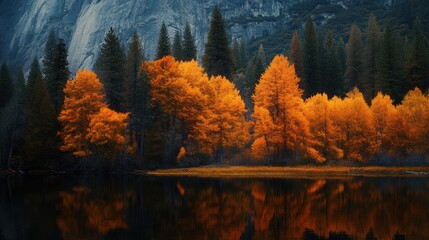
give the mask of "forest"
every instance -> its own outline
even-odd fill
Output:
[[[53,171],[102,171],[199,166],[211,164],[242,165],[378,165],[395,166],[428,164],[429,142],[429,44],[419,18],[414,19],[411,35],[401,35],[388,25],[380,27],[374,14],[369,17],[366,28],[362,30],[354,23],[350,28],[347,41],[327,30],[322,40],[311,17],[307,18],[302,37],[296,31],[284,53],[267,60],[262,43],[256,53],[250,53],[244,40],[230,42],[221,11],[216,7],[213,11],[204,51],[200,63],[191,27],[188,23],[182,33],[177,32],[171,42],[164,21],[160,29],[156,59],[147,60],[140,38],[136,32],[125,51],[112,27],[106,34],[93,70],[84,69],[72,74],[68,68],[66,43],[53,30],[46,41],[44,57],[35,58],[26,78],[23,69],[11,74],[7,65],[2,64],[0,74],[0,168],[26,172],[35,169],[49,169]]]

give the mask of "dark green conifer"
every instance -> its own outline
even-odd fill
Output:
[[[217,5],[214,9],[212,14],[208,36],[204,51],[204,54],[202,58],[203,67],[204,67],[209,76],[217,75],[221,75],[226,77],[231,80],[233,68],[233,61],[231,55],[231,51],[229,47],[228,41],[225,29],[224,22],[221,12]]]
[[[383,34],[380,47],[380,51],[377,63],[377,72],[375,88],[375,92],[381,91],[385,94],[388,94],[398,104],[401,100],[404,86],[403,85],[402,74],[401,70],[402,68],[400,52],[399,53],[400,49],[397,49],[396,44],[396,39],[390,27],[388,25],[384,30]]]
[[[362,92],[366,92],[363,75],[363,57],[362,59],[363,53],[362,36],[361,32],[359,28],[356,24],[353,24],[351,28],[350,33],[349,40],[346,47],[346,55],[347,53],[346,62],[346,66],[347,66],[345,74],[345,87],[347,91],[349,91],[356,87]]]
[[[364,66],[364,80],[366,88],[368,91],[363,94],[368,102],[375,97],[377,93],[375,88],[376,78],[376,69],[377,61],[379,53],[380,37],[381,35],[380,28],[377,23],[375,15],[371,14],[369,18],[367,27],[365,31],[365,36],[366,38],[364,52],[363,56],[364,60],[363,62]]]
[[[188,22],[187,22],[185,26],[185,31],[184,29],[182,48],[183,48],[182,55],[183,60],[186,61],[196,60],[197,58],[197,51],[194,38],[191,31],[191,28]]]
[[[410,46],[407,50],[406,65],[405,67],[409,86],[409,89],[413,89],[415,87],[419,87],[424,93],[429,87],[429,44],[423,32],[421,22],[419,18],[416,18],[413,25],[413,29]]]
[[[104,85],[106,96],[107,101],[110,107],[111,108],[116,111],[122,111],[123,104],[123,100],[122,95],[124,87],[125,69],[125,59],[124,52],[121,46],[117,37],[114,32],[112,27],[108,32],[105,37],[104,42],[101,47],[100,54],[97,60],[95,69],[98,76],[100,80]]]
[[[57,129],[56,116],[55,111],[51,102],[48,91],[42,78],[40,76],[36,79],[30,95],[30,100],[27,104],[26,124],[24,130],[24,150],[25,156],[24,165],[27,167],[42,167],[49,166],[47,160],[53,158],[54,155],[57,149],[57,139],[56,135]]]
[[[130,43],[127,55],[125,90],[124,96],[126,105],[126,111],[131,113],[129,120],[130,145],[136,145],[135,152],[138,166],[141,166],[143,159],[143,145],[147,122],[150,118],[148,113],[149,95],[150,86],[149,85],[148,78],[145,73],[140,71],[140,67],[145,61],[143,48],[140,40],[136,32],[135,32]]]
[[[10,76],[8,68],[6,64],[2,64],[0,71],[0,109],[4,107],[9,102],[13,95],[13,85],[12,80]]]
[[[307,97],[311,96],[320,91],[321,84],[320,83],[320,72],[318,42],[316,33],[314,25],[311,17],[308,17],[305,27],[304,34],[304,57],[305,79],[305,84],[307,88],[304,92],[304,95]]]
[[[179,61],[183,59],[183,53],[181,37],[179,33],[179,32],[176,31],[174,38],[172,50],[172,53],[174,58]]]
[[[337,53],[335,39],[332,32],[328,31],[325,37],[324,42],[322,49],[322,53],[323,59],[321,60],[322,68],[322,87],[323,87],[322,91],[327,93],[329,97],[335,96],[340,96],[343,91],[343,81],[340,64]]]
[[[168,33],[167,28],[164,21],[163,20],[161,27],[158,41],[157,50],[156,59],[160,59],[166,56],[171,55],[171,46],[169,37]]]

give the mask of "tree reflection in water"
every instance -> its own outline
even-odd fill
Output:
[[[39,237],[47,239],[136,239],[328,239],[429,239],[429,178],[354,178],[332,179],[212,179],[133,177],[104,178],[94,177],[84,183],[79,179],[67,182],[63,179],[43,178],[35,181],[31,178],[7,179],[1,178],[0,219],[0,238],[12,238]]]

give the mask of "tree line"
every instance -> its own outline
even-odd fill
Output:
[[[197,165],[215,162],[272,164],[314,162],[319,163],[344,160],[360,162],[387,157],[389,163],[406,157],[426,154],[429,148],[426,130],[429,117],[428,77],[429,47],[417,18],[410,39],[394,34],[388,25],[381,31],[374,16],[370,16],[364,36],[356,25],[352,26],[347,44],[340,38],[338,42],[331,32],[327,32],[324,41],[319,42],[312,19],[308,18],[305,26],[303,45],[296,31],[293,35],[287,56],[277,55],[268,66],[262,44],[254,57],[249,58],[244,41],[229,43],[221,12],[217,6],[213,11],[201,66],[196,62],[197,52],[190,24],[186,24],[182,35],[176,32],[172,46],[165,22],[161,25],[155,61],[147,61],[138,34],[134,34],[125,53],[112,27],[107,33],[93,72],[86,70],[78,71],[74,79],[70,79],[67,58],[68,53],[64,41],[51,32],[47,40],[41,69],[37,57],[32,64],[26,81],[22,69],[13,81],[6,65],[2,65],[0,73],[0,117],[1,127],[0,162],[2,167],[25,169],[41,167],[95,169],[101,166],[141,167],[156,166]]]

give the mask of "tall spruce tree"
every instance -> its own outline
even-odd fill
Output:
[[[99,56],[97,60],[95,69],[98,76],[100,80],[104,85],[106,96],[107,101],[111,109],[118,111],[122,111],[123,101],[122,95],[124,86],[125,67],[125,59],[124,52],[114,31],[112,26],[104,38],[104,42],[101,47]]]
[[[247,57],[247,46],[245,41],[244,38],[241,38],[239,46],[239,60],[240,58],[239,64],[239,68],[241,69],[245,68],[246,65],[248,60]]]
[[[13,95],[13,84],[8,68],[6,64],[2,64],[0,71],[0,109],[1,109],[9,102]]]
[[[320,80],[319,57],[318,42],[316,33],[314,25],[312,20],[310,16],[309,16],[306,23],[304,33],[304,57],[305,79],[305,84],[307,88],[304,91],[304,95],[307,97],[311,96],[320,91]]]
[[[346,51],[347,55],[346,60],[345,85],[346,90],[349,91],[355,87],[358,87],[361,92],[365,92],[366,88],[365,87],[363,75],[363,63],[362,52],[363,48],[362,43],[362,36],[361,32],[359,28],[356,24],[353,24],[351,28],[350,33],[349,40],[346,47]]]
[[[429,86],[429,44],[423,32],[421,22],[419,18],[416,18],[414,22],[410,46],[407,50],[406,65],[406,71],[409,87],[411,89],[415,87],[419,87],[423,91],[428,90]]]
[[[182,49],[183,47],[182,56],[183,60],[186,61],[196,60],[197,58],[197,49],[195,44],[195,40],[192,34],[191,28],[189,24],[189,22],[187,22],[185,26],[185,29],[183,34],[183,38]]]
[[[131,145],[135,145],[138,166],[141,166],[143,159],[143,144],[145,132],[145,127],[149,118],[148,114],[149,92],[149,85],[147,76],[142,72],[140,72],[140,67],[145,60],[144,57],[144,50],[142,49],[142,45],[137,33],[134,33],[128,49],[126,71],[125,92],[124,96],[126,104],[126,111],[131,113],[129,120],[129,130]]]
[[[48,36],[45,47],[44,54],[42,61],[43,66],[42,69],[45,81],[48,83],[48,86],[55,81],[56,75],[55,61],[57,48],[58,39],[55,32],[51,30]]]
[[[376,68],[379,51],[380,39],[381,33],[380,28],[378,25],[375,15],[371,14],[369,18],[367,27],[365,31],[365,36],[366,38],[363,59],[364,57],[364,74],[365,84],[368,91],[363,93],[367,101],[369,101],[375,97],[377,93],[375,88],[376,78],[376,73],[377,75]]]
[[[337,44],[337,54],[339,59],[341,71],[342,75],[344,76],[346,68],[346,50],[345,43],[342,37],[340,37]]]
[[[27,80],[25,94],[27,99],[29,98],[33,87],[35,82],[38,77],[43,78],[42,72],[41,72],[38,60],[36,59],[38,58],[34,58],[32,62]]]
[[[182,42],[181,37],[178,31],[176,31],[174,38],[172,49],[172,53],[174,58],[179,61],[182,60],[183,60],[183,55]]]
[[[262,44],[260,44],[258,50],[258,54],[257,54],[259,59],[260,59],[263,66],[265,67],[266,65],[267,60],[264,48]]]
[[[391,28],[388,25],[384,30],[382,37],[379,56],[377,60],[377,72],[375,88],[376,92],[380,91],[384,93],[389,95],[396,103],[400,103],[402,96],[404,88],[402,78],[402,74],[401,70],[402,68],[400,52],[401,49],[398,49],[396,43],[396,38],[392,32]]]
[[[289,56],[289,60],[294,64],[296,73],[299,78],[301,79],[299,83],[300,89],[304,89],[306,88],[304,79],[303,78],[305,77],[304,72],[304,65],[303,52],[300,38],[299,37],[298,32],[294,31],[290,44],[288,56]]]
[[[49,79],[46,75],[46,81],[50,98],[54,107],[56,115],[58,115],[63,104],[64,100],[64,95],[63,90],[68,79],[70,74],[68,67],[68,63],[67,59],[68,55],[68,52],[63,39],[58,39],[55,49],[54,54],[53,61],[50,63],[53,67],[49,74]]]
[[[236,40],[234,40],[231,46],[232,55],[232,59],[234,64],[234,69],[235,71],[239,70],[241,65],[240,60],[240,50],[239,45]]]
[[[52,158],[56,151],[58,145],[56,134],[57,130],[56,117],[55,111],[50,100],[48,91],[42,78],[40,76],[36,79],[30,95],[30,100],[27,104],[26,124],[24,130],[24,154],[25,156],[24,165],[31,168],[36,167],[44,167],[48,166],[48,162],[45,160]]]
[[[25,80],[24,73],[22,67],[20,67],[17,73],[16,78],[15,85],[16,87],[14,88],[22,92],[23,90],[24,92],[25,86]]]
[[[327,93],[329,97],[335,96],[340,96],[343,91],[343,81],[340,64],[338,57],[336,48],[336,44],[334,36],[332,32],[328,31],[325,37],[321,52],[322,52],[323,59],[321,59],[322,71],[321,70],[322,84],[322,91]]]
[[[217,5],[214,9],[212,14],[208,36],[204,51],[204,54],[202,58],[203,67],[204,67],[209,76],[217,75],[221,75],[226,77],[231,80],[233,68],[233,61],[231,55],[231,51],[229,47],[227,36],[225,31],[224,22],[221,12]]]
[[[171,46],[170,39],[168,33],[167,28],[164,21],[163,21],[161,26],[159,36],[157,48],[156,58],[157,60],[169,55],[171,55]]]
[[[247,66],[245,75],[246,81],[246,86],[250,97],[253,95],[256,84],[258,83],[260,78],[265,70],[265,67],[261,59],[257,53],[249,62]]]

